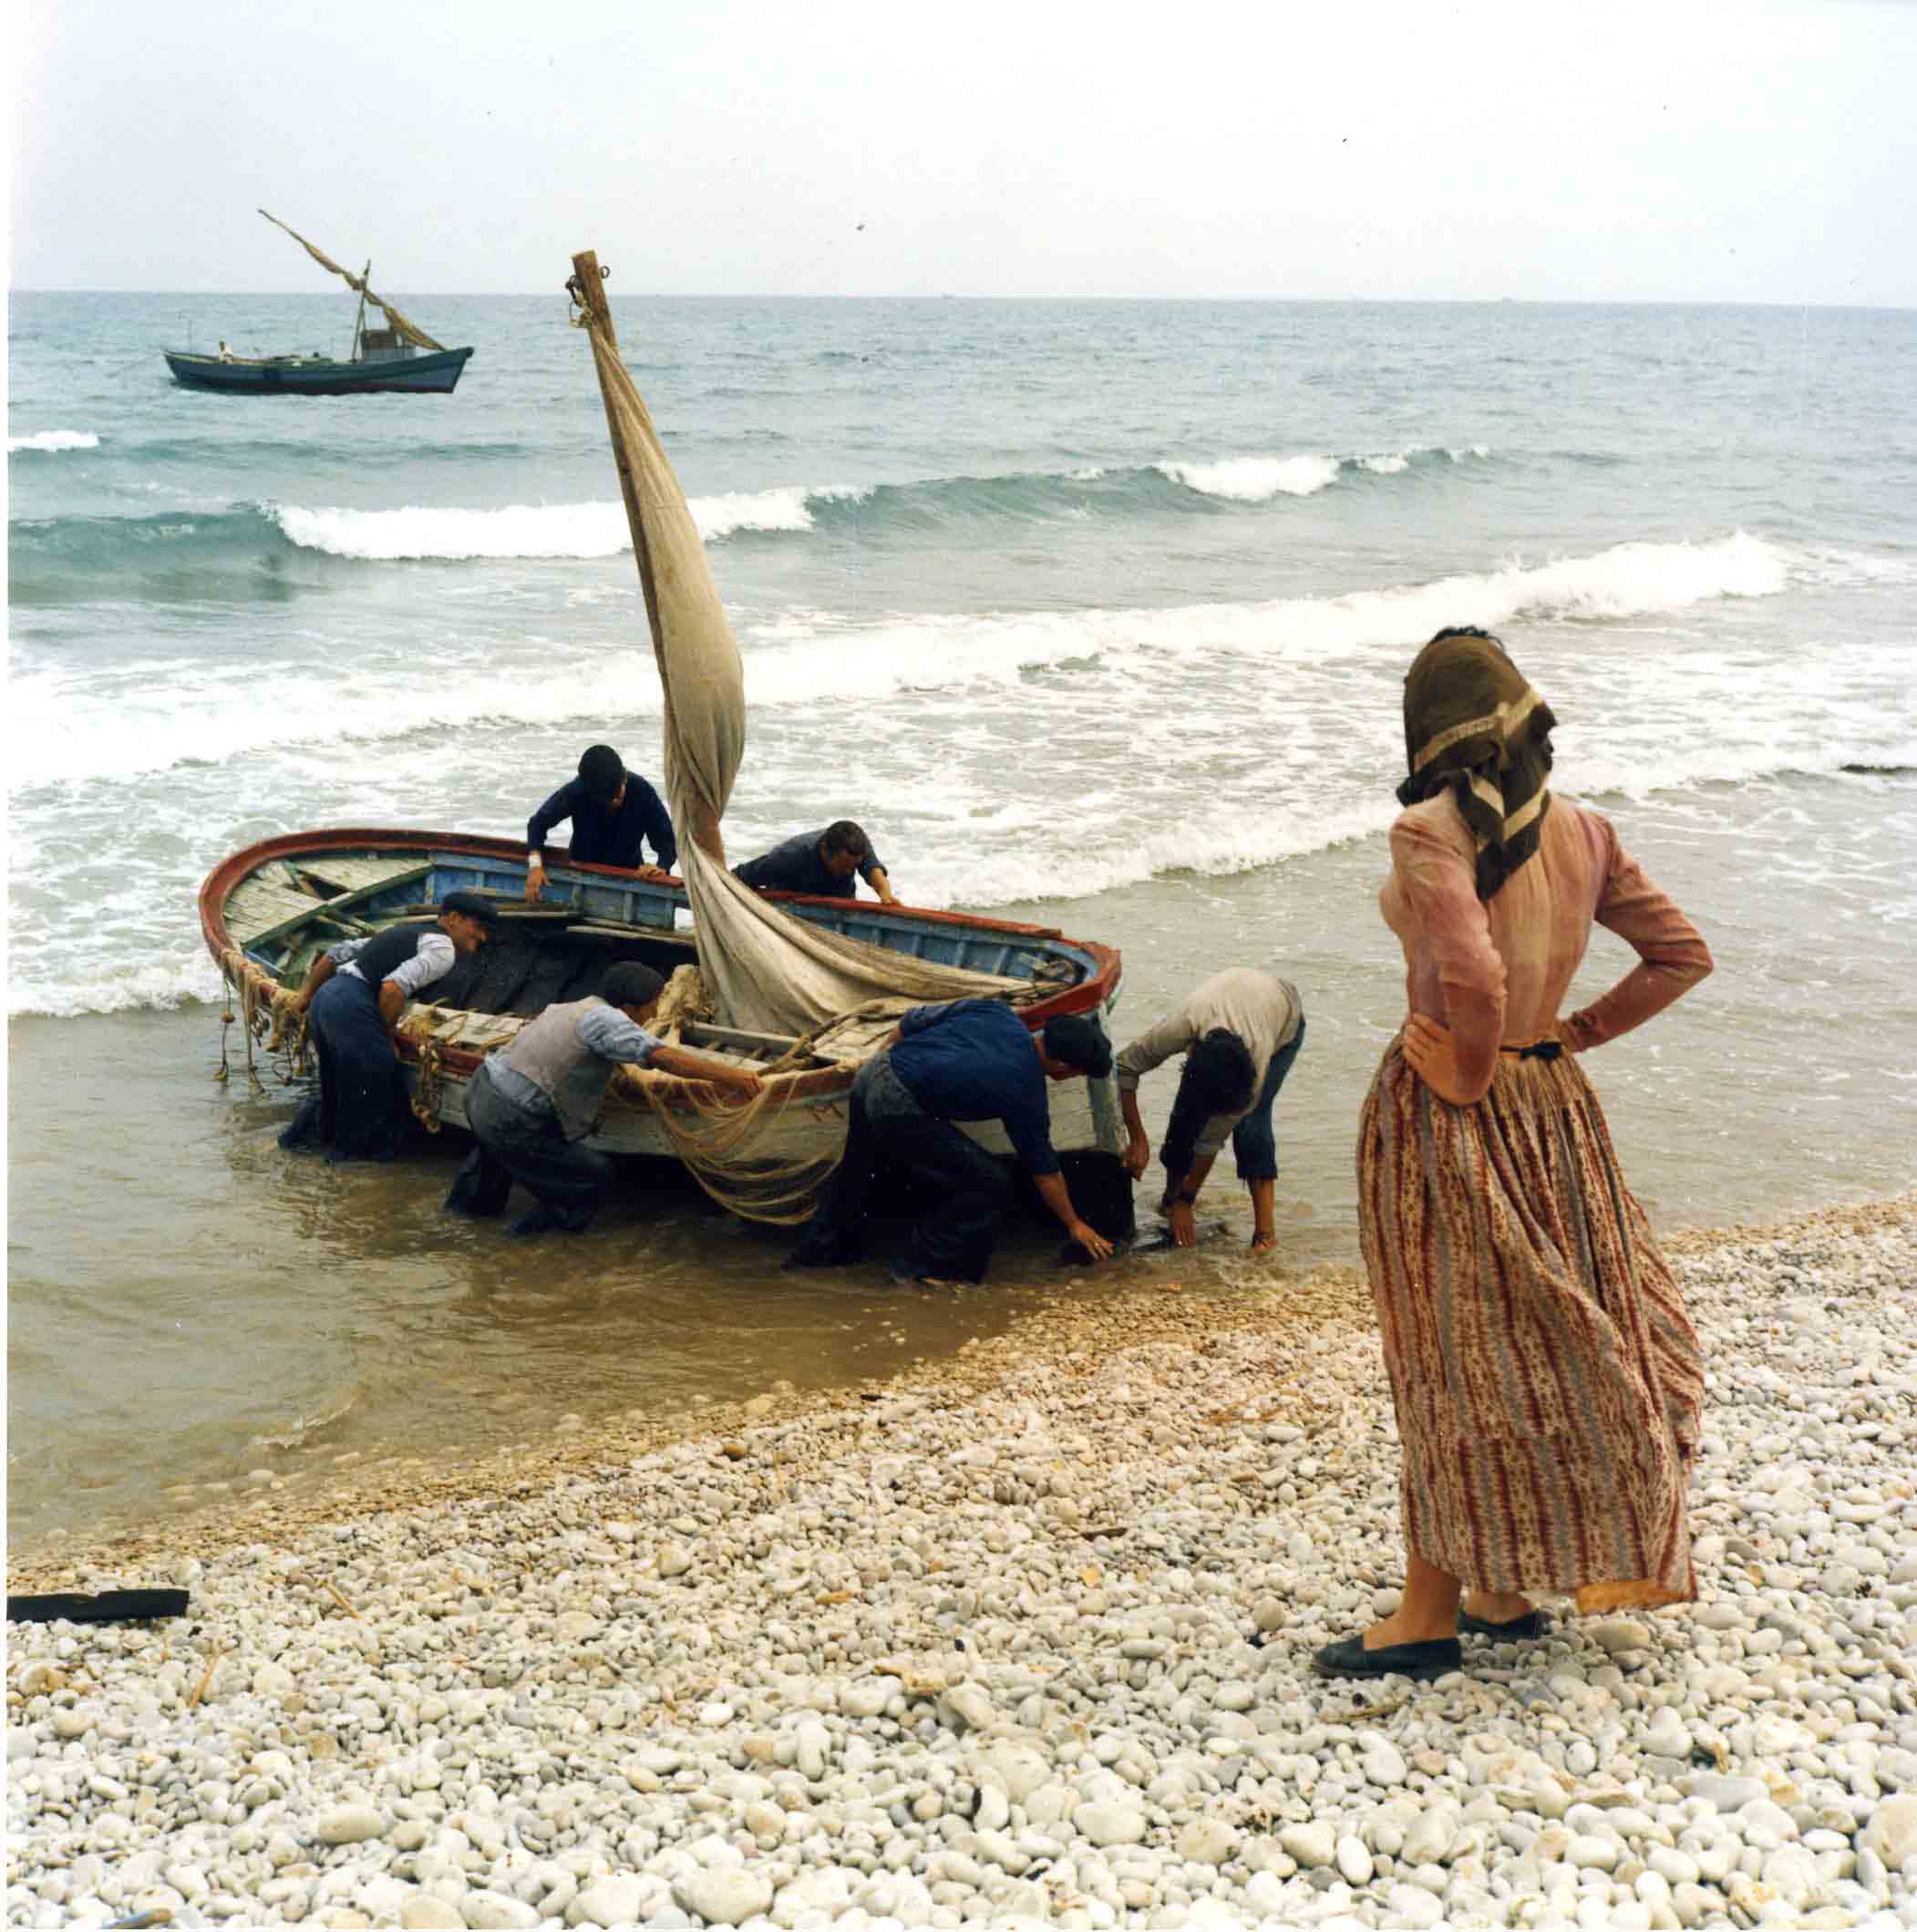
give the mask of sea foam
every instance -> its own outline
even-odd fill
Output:
[[[273,505],[266,511],[294,545],[356,561],[584,560],[612,557],[631,550],[631,538],[623,503],[613,501],[486,509],[414,506],[379,511]],[[831,499],[858,492],[790,486],[757,492],[734,492],[688,501],[701,539],[710,543],[741,532],[803,532],[813,527],[808,498]]]
[[[1342,466],[1338,457],[1310,453],[1285,457],[1252,456],[1207,462],[1167,460],[1153,466],[1170,480],[1201,494],[1247,502],[1265,501],[1280,494],[1301,497],[1313,495],[1335,483]]]
[[[57,429],[7,438],[8,455],[26,452],[54,453],[97,449],[99,444],[99,437],[92,432]]]
[[[204,952],[162,964],[107,964],[80,968],[71,979],[14,974],[8,980],[8,1015],[70,1018],[84,1014],[175,1008],[189,1003],[216,1001],[222,995],[221,973]]]
[[[1096,609],[996,615],[911,615],[856,624],[832,613],[795,613],[743,633],[747,687],[755,710],[855,700],[867,707],[897,695],[1019,685],[1032,674],[1097,658],[1118,666],[1170,656],[1196,663],[1241,658],[1244,676],[1286,665],[1339,663],[1365,652],[1406,650],[1447,624],[1612,620],[1685,609],[1713,598],[1768,596],[1786,587],[1793,560],[1783,548],[1741,532],[1700,544],[1631,542],[1592,555],[1531,565],[1515,560],[1488,573],[1326,597],[1179,606],[1159,610]],[[56,672],[14,677],[9,791],[228,759],[269,749],[389,742],[465,726],[593,726],[658,716],[658,682],[644,654],[570,648],[530,638],[524,662],[469,659],[454,649],[440,658],[361,668],[353,680],[288,666],[263,687],[248,672],[187,677],[139,694],[86,695]]]

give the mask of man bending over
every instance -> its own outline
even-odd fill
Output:
[[[407,1001],[450,973],[459,956],[477,952],[495,930],[496,912],[490,902],[477,893],[455,891],[444,895],[437,919],[393,925],[369,938],[345,940],[315,956],[295,1001],[306,1019],[319,1068],[319,1093],[304,1102],[280,1138],[281,1146],[294,1152],[326,1148],[329,1161],[397,1159],[407,1111],[407,1088],[394,1038]]]
[[[1249,1187],[1253,1211],[1252,1251],[1264,1252],[1275,1245],[1274,1206],[1276,1163],[1273,1115],[1274,1100],[1302,1045],[1304,1030],[1302,999],[1295,986],[1259,968],[1233,967],[1219,972],[1197,987],[1175,1011],[1122,1049],[1117,1059],[1118,1081],[1129,1143],[1124,1164],[1135,1179],[1143,1177],[1151,1150],[1139,1108],[1137,1090],[1140,1077],[1179,1052],[1186,1055],[1161,1155],[1168,1174],[1162,1204],[1174,1245],[1190,1247],[1195,1240],[1195,1204],[1228,1132],[1232,1140],[1238,1175]]]
[[[513,1235],[582,1231],[603,1202],[616,1175],[611,1158],[582,1144],[594,1124],[616,1065],[632,1064],[709,1082],[742,1102],[759,1091],[758,1076],[727,1062],[662,1042],[644,1028],[657,1006],[664,981],[658,972],[630,961],[608,968],[597,996],[548,1007],[521,1029],[510,1046],[487,1059],[469,1085],[466,1108],[475,1143],[445,1204],[448,1209],[484,1218],[500,1213],[515,1180],[531,1192],[538,1205],[510,1226]]]
[[[885,865],[873,850],[862,828],[850,821],[839,821],[821,831],[794,835],[758,857],[735,867],[736,875],[757,891],[786,891],[847,899],[857,897],[854,875],[863,876],[883,904],[898,904]]]
[[[546,882],[546,844],[551,830],[560,823],[571,820],[570,860],[629,870],[655,883],[665,879],[677,861],[676,841],[669,815],[657,792],[643,777],[628,771],[616,749],[595,744],[580,758],[577,776],[547,799],[527,824],[528,864],[525,895],[529,904],[537,903]],[[657,863],[642,863],[644,842],[652,844]]]
[[[930,1183],[936,1197],[892,1265],[895,1283],[945,1286],[983,1281],[1013,1191],[1005,1167],[953,1123],[997,1119],[1051,1212],[1096,1262],[1111,1255],[1112,1244],[1078,1216],[1051,1143],[1046,1082],[1107,1075],[1111,1066],[1110,1046],[1095,1021],[1077,1016],[1054,1018],[1036,1035],[1000,1001],[974,998],[914,1007],[853,1080],[846,1153],[813,1220],[785,1265],[793,1267],[833,1266],[861,1260],[870,1191],[881,1152]]]

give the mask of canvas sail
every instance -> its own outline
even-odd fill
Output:
[[[723,1024],[750,1031],[803,1034],[871,1001],[897,1007],[967,997],[999,997],[1032,991],[1028,983],[942,966],[845,937],[780,910],[735,877],[726,865],[719,827],[743,755],[746,739],[742,664],[698,532],[645,406],[622,361],[594,263],[575,278],[585,296],[582,324],[589,333],[630,522],[665,699],[664,776],[669,809],[679,834],[679,864],[691,904],[700,968]]]
[[[443,351],[446,346],[423,331],[393,305],[376,294],[365,279],[332,260],[325,252],[263,208],[256,211],[295,240],[322,266],[345,282],[350,288],[365,296],[366,301],[383,312],[390,327],[417,347],[430,351]]]

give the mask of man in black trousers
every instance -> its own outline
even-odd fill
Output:
[[[444,895],[437,920],[393,925],[370,938],[344,941],[315,957],[295,1001],[306,1018],[319,1067],[320,1092],[305,1100],[279,1141],[290,1152],[325,1149],[333,1162],[359,1158],[390,1162],[397,1155],[407,1111],[406,1085],[393,1037],[407,1001],[449,973],[459,955],[476,953],[495,930],[496,908],[479,894],[458,890]]]
[[[861,1258],[868,1199],[881,1152],[932,1183],[940,1198],[920,1221],[892,1266],[894,1282],[943,1287],[983,1281],[1013,1190],[1002,1164],[952,1123],[997,1118],[1051,1212],[1095,1262],[1111,1255],[1113,1245],[1078,1215],[1050,1142],[1046,1082],[1104,1077],[1112,1066],[1109,1043],[1094,1021],[1079,1015],[1054,1018],[1036,1035],[1001,1001],[974,998],[912,1008],[853,1080],[845,1154],[812,1221],[785,1266],[800,1268],[847,1265]]]

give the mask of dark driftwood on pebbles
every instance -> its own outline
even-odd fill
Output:
[[[139,1620],[183,1616],[188,1610],[189,1592],[177,1588],[137,1588],[108,1591],[97,1594],[62,1593],[6,1596],[6,1617],[10,1623],[65,1622],[97,1623]]]

